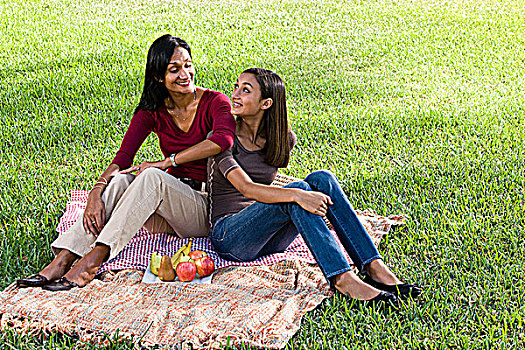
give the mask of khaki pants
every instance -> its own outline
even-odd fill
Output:
[[[196,191],[176,178],[159,169],[153,168],[148,168],[137,177],[130,174],[119,174],[113,177],[102,195],[102,199],[105,204],[106,214],[106,223],[98,238],[84,229],[82,215],[70,229],[56,239],[50,246],[56,255],[60,249],[66,249],[82,257],[88,253],[97,243],[106,245],[110,247],[110,259],[114,258],[133,237],[138,230],[143,226],[152,233],[159,233],[164,232],[177,234],[181,238],[190,237],[207,236],[209,230],[207,200],[207,194]]]

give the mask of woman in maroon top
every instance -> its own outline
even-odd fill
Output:
[[[17,281],[19,287],[41,286],[49,290],[64,290],[86,285],[95,277],[99,266],[104,260],[113,258],[143,225],[152,232],[170,232],[182,237],[207,235],[209,227],[207,219],[207,198],[202,185],[206,177],[206,158],[229,149],[233,143],[235,126],[229,99],[226,95],[194,85],[195,70],[193,66],[190,47],[183,39],[169,35],[164,35],[156,40],[149,49],[146,66],[144,88],[141,99],[122,142],[120,150],[89,193],[86,209],[77,223],[53,242],[51,246],[56,255],[55,259],[39,273]],[[161,150],[165,158],[155,162],[147,162],[131,167],[135,154],[151,131],[158,136]],[[72,268],[73,261],[81,258]]]

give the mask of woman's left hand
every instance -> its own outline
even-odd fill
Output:
[[[158,168],[163,170],[171,166],[171,162],[169,158],[163,159],[165,160],[154,162],[144,162],[138,165],[133,166],[127,169],[120,171],[121,174],[125,174],[137,171],[136,175],[138,176],[142,172],[148,168]]]

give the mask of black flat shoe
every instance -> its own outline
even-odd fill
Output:
[[[389,292],[381,291],[377,296],[372,299],[362,301],[363,305],[367,307],[389,307],[395,309],[399,307],[398,299],[395,294]]]
[[[380,282],[375,281],[368,275],[365,276],[364,282],[378,289],[392,293],[403,299],[405,299],[409,297],[416,298],[422,293],[422,289],[419,285],[415,284],[406,284],[408,283],[393,285],[387,285]]]
[[[367,307],[374,307],[378,309],[384,308],[388,309],[389,308],[396,310],[399,308],[398,298],[392,293],[383,291],[381,291],[378,295],[372,299],[366,300],[360,300],[356,299],[346,296],[348,300],[347,303],[350,308],[359,308],[360,306]]]
[[[39,274],[35,274],[26,278],[17,280],[16,284],[18,288],[37,287],[41,287],[50,284],[52,281],[49,280],[45,277]]]
[[[52,282],[42,287],[42,289],[50,291],[64,291],[71,290],[71,289],[79,287],[79,285],[74,282],[69,281],[67,278],[63,277],[58,280]]]

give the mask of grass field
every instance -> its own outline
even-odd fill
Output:
[[[117,150],[140,94],[147,48],[156,37],[168,33],[184,37],[192,46],[199,85],[230,94],[234,78],[246,67],[259,66],[277,71],[287,83],[291,123],[299,140],[287,173],[302,177],[313,170],[325,168],[336,173],[356,208],[372,208],[383,214],[406,213],[410,217],[407,230],[394,233],[381,243],[381,253],[398,274],[425,286],[425,294],[416,302],[407,303],[396,313],[346,311],[336,298],[304,317],[301,329],[288,345],[288,349],[445,349],[454,348],[499,349],[524,348],[525,338],[524,228],[525,142],[525,1],[256,1],[36,0],[0,0],[0,253],[1,289],[20,277],[36,272],[53,258],[49,246],[71,189],[89,189]],[[0,349],[91,348],[68,337],[33,338],[6,331],[0,333]],[[161,159],[155,136],[149,137],[135,161]],[[107,349],[133,349],[131,344],[114,345]]]

